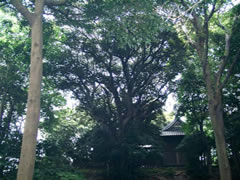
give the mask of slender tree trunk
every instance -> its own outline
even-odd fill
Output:
[[[4,102],[5,104],[4,100],[4,96],[0,103],[0,146],[2,142],[3,127],[4,126],[3,124],[3,120],[4,106]]]
[[[32,45],[31,46],[31,59],[30,78],[30,82],[28,94],[27,109],[26,121],[25,121],[23,138],[20,161],[17,177],[17,180],[32,180],[34,169],[37,138],[37,133],[39,121],[40,113],[40,95],[41,91],[42,71],[42,16],[43,6],[44,0],[37,0],[40,2],[36,2],[36,10],[39,11],[35,15],[31,28]]]
[[[231,180],[231,171],[230,164],[228,159],[227,148],[225,140],[224,131],[223,109],[222,100],[222,92],[221,90],[214,81],[213,81],[209,63],[208,63],[207,50],[201,47],[197,49],[199,57],[202,63],[203,73],[207,92],[208,100],[208,108],[211,121],[213,126],[215,141],[217,153],[219,169],[220,173],[220,179],[223,180]],[[206,45],[205,48],[207,47]]]
[[[42,72],[42,50],[43,42],[42,25],[42,21],[43,11],[44,5],[53,6],[58,6],[62,5],[68,1],[66,0],[35,0],[35,10],[33,14],[28,8],[24,6],[20,0],[10,0],[10,2],[25,18],[31,26],[31,36],[32,40],[31,49],[31,58],[30,79],[30,83],[28,92],[27,111],[26,120],[24,126],[23,142],[22,143],[20,160],[17,177],[17,180],[31,180],[33,176],[35,161],[36,148],[37,138],[37,133],[39,121],[40,113],[40,96],[41,92]]]
[[[3,97],[0,103],[0,127],[1,129],[3,119],[4,107],[5,100],[4,99],[6,98]]]
[[[216,89],[216,93],[214,95],[215,97],[210,96],[214,94],[210,93],[208,94],[212,94],[208,97],[209,101],[208,99],[209,112],[213,127],[214,130],[215,142],[217,150],[218,163],[219,167],[221,180],[231,180],[231,171],[230,164],[228,158],[227,148],[225,140],[224,131],[223,111],[222,106],[222,94],[220,89]]]
[[[208,35],[209,37],[208,30],[208,24],[206,23],[204,29],[205,27],[205,31],[201,30],[198,31],[200,32],[204,32],[205,37],[203,38],[200,33],[196,49],[200,60],[202,64],[203,75],[205,82],[207,92],[208,100],[208,109],[210,117],[213,126],[216,148],[217,152],[218,162],[220,174],[220,179],[223,180],[231,180],[231,171],[230,164],[228,159],[227,148],[225,140],[224,131],[223,109],[222,100],[222,91],[221,89],[214,80],[213,75],[211,71],[208,59]]]
[[[230,40],[230,36],[227,32],[225,35],[225,46],[224,57],[220,66],[217,73],[213,72],[216,71],[210,68],[209,61],[209,31],[209,27],[210,21],[214,14],[218,12],[217,7],[219,2],[219,9],[223,4],[225,2],[213,1],[206,1],[208,0],[201,1],[201,6],[199,3],[199,9],[194,7],[197,3],[192,6],[190,1],[181,0],[181,5],[186,8],[186,12],[190,13],[185,17],[192,23],[195,33],[195,39],[188,35],[192,30],[191,28],[186,31],[183,29],[187,38],[197,51],[198,56],[202,64],[203,75],[205,82],[207,92],[208,100],[208,108],[210,117],[213,127],[218,159],[219,168],[220,172],[221,180],[231,180],[231,171],[230,164],[228,159],[227,148],[224,135],[223,107],[222,104],[222,89],[228,80],[230,74],[235,63],[237,62],[238,54],[232,64],[228,69],[228,73],[222,83],[221,78],[225,69],[227,60],[229,57]],[[187,5],[189,1],[191,5]],[[193,16],[191,19],[189,15]],[[203,11],[200,13],[197,11]],[[182,27],[186,27],[185,25]]]

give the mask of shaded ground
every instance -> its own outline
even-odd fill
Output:
[[[138,178],[136,179],[147,180],[188,180],[188,178],[183,168],[142,168],[138,170],[137,171]],[[87,180],[104,180],[108,179],[104,170],[100,169],[81,169],[81,173],[85,176]]]

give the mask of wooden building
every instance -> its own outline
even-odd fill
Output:
[[[161,136],[163,140],[164,144],[163,159],[163,166],[184,166],[186,162],[185,158],[184,157],[184,153],[177,150],[177,146],[178,146],[184,137],[185,134],[184,133],[182,130],[182,125],[184,122],[179,119],[176,118],[176,119],[167,125],[162,129]]]

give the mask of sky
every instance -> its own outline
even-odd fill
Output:
[[[239,3],[240,3],[240,0],[234,0],[232,1],[234,5],[235,5]]]

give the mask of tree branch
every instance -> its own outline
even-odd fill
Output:
[[[219,6],[217,7],[216,8],[217,0],[215,0],[213,6],[213,7],[208,17],[208,20],[210,20],[214,13],[220,10],[223,3],[223,0],[221,0]]]
[[[66,0],[45,0],[45,5],[50,6],[58,6],[63,5],[68,1]]]
[[[207,19],[208,19],[208,22],[210,20],[213,15],[216,11],[214,10],[216,10],[216,6],[217,0],[215,0],[213,6],[209,15]]]
[[[229,59],[230,49],[230,40],[234,32],[233,31],[234,25],[231,30],[229,30],[224,26],[220,22],[217,24],[221,29],[225,31],[225,48],[223,60],[220,67],[218,72],[217,75],[217,85],[222,88],[224,87],[227,82],[229,78],[230,77],[227,77],[221,85],[221,78],[224,70],[227,64],[227,60]],[[239,50],[236,55],[232,65],[230,66],[229,70],[233,71],[232,70],[232,69],[236,62],[234,61],[237,61],[239,55],[238,55],[240,50]],[[233,22],[233,24],[236,24],[236,22],[238,19],[239,18],[235,16]],[[228,73],[229,75],[226,76],[230,76],[231,74],[232,73],[228,71]]]
[[[32,25],[34,17],[35,17],[35,14],[30,12],[19,0],[10,0],[10,2],[22,15],[26,18],[30,25]]]
[[[226,66],[229,55],[230,47],[230,34],[229,36],[226,32],[225,37],[225,50],[223,59],[220,67],[218,72],[217,73],[217,85],[218,85],[222,84],[220,83],[222,75],[223,72]]]
[[[227,74],[223,82],[222,84],[221,82],[220,89],[221,89],[225,86],[229,79],[232,73],[234,67],[238,60],[239,60],[240,56],[240,48],[237,52],[236,56],[235,56],[233,61],[231,65],[228,70]]]

